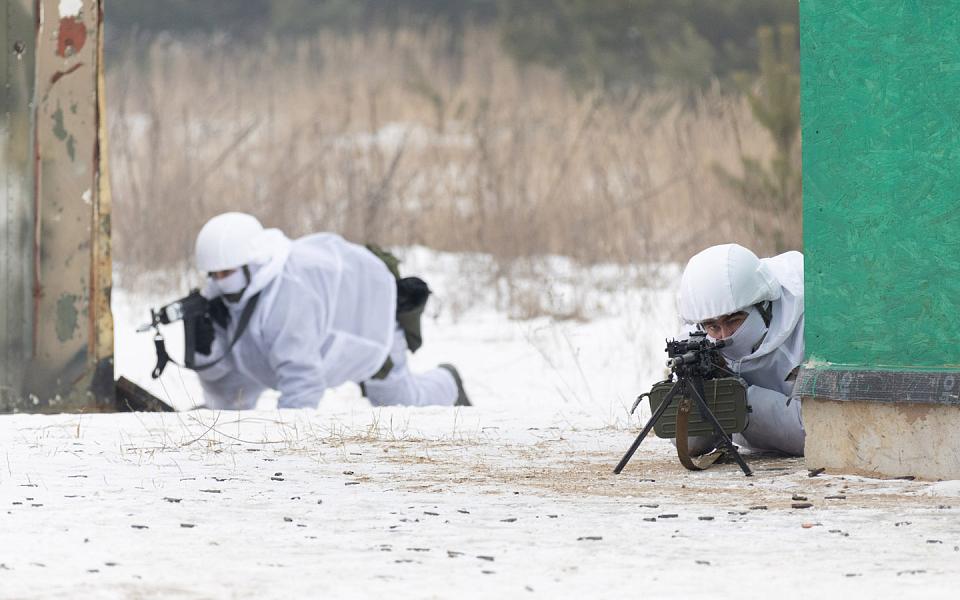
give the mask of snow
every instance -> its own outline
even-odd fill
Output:
[[[474,598],[503,597],[798,598],[954,598],[960,579],[960,507],[956,482],[883,480],[827,474],[811,477],[802,460],[746,454],[757,475],[747,479],[731,463],[693,474],[682,469],[667,441],[649,437],[619,477],[611,470],[637,433],[641,417],[626,414],[635,396],[662,375],[663,338],[677,332],[673,291],[676,269],[659,270],[661,284],[632,272],[629,287],[612,284],[624,274],[614,267],[585,270],[557,258],[538,288],[560,315],[576,307],[585,319],[510,319],[500,279],[472,286],[466,276],[484,257],[457,257],[416,248],[405,251],[405,270],[424,274],[436,292],[422,350],[413,359],[421,368],[446,360],[459,366],[476,407],[457,409],[372,409],[353,385],[330,391],[318,410],[276,411],[269,396],[250,412],[196,410],[162,414],[4,416],[0,421],[0,598],[221,598],[307,597]],[[159,383],[148,379],[154,356],[149,334],[134,334],[150,304],[168,300],[136,290],[116,290],[117,370],[185,409],[201,399],[194,379],[172,367]],[[517,278],[514,288],[539,284]],[[792,508],[802,497],[812,508]]]
[[[83,6],[82,0],[60,0],[58,6],[58,11],[60,15],[60,18],[73,17],[77,17],[79,16]]]
[[[954,481],[945,481],[936,483],[926,488],[923,493],[927,495],[960,498],[960,481],[952,480]]]

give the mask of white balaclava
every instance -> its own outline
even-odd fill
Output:
[[[226,277],[219,279],[214,279],[213,283],[219,290],[222,295],[227,296],[235,295],[240,293],[246,288],[249,283],[249,279],[247,275],[248,271],[244,268],[239,268],[234,270],[231,274]]]
[[[749,314],[746,319],[735,332],[724,340],[725,344],[721,349],[721,354],[730,361],[737,361],[753,353],[763,340],[767,333],[768,327],[756,306],[751,306],[745,311]]]

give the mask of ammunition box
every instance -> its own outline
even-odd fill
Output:
[[[722,426],[725,433],[729,434],[743,432],[747,423],[747,409],[746,388],[737,378],[720,378],[704,381],[704,392],[706,404]],[[682,395],[676,394],[673,399],[670,406],[655,425],[654,432],[658,437],[672,439],[676,437],[677,412]],[[709,436],[715,433],[709,421],[701,417],[696,403],[691,400],[691,408],[688,420],[688,436]],[[651,415],[655,412],[673,386],[673,382],[666,381],[655,384],[649,394]]]

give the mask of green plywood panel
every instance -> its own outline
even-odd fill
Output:
[[[811,366],[842,365],[874,369],[947,369],[960,367],[960,165],[960,8],[955,0],[801,0],[801,24],[804,214],[806,266],[806,345]]]

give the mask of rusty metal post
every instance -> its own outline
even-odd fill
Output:
[[[5,185],[0,193],[0,287],[0,348],[0,412],[22,411],[43,412],[113,410],[114,404],[112,319],[109,305],[111,278],[110,249],[110,201],[107,175],[103,102],[102,13],[101,0],[7,0],[3,34],[6,93],[0,125],[7,133],[0,142],[0,181]]]
[[[0,42],[3,52],[2,68],[4,87],[0,100],[0,215],[0,409],[7,407],[22,390],[25,361],[32,355],[32,329],[31,292],[33,277],[33,263],[30,259],[33,235],[32,200],[34,185],[33,113],[31,106],[34,94],[36,45],[35,20],[32,0],[10,0],[0,14]]]

